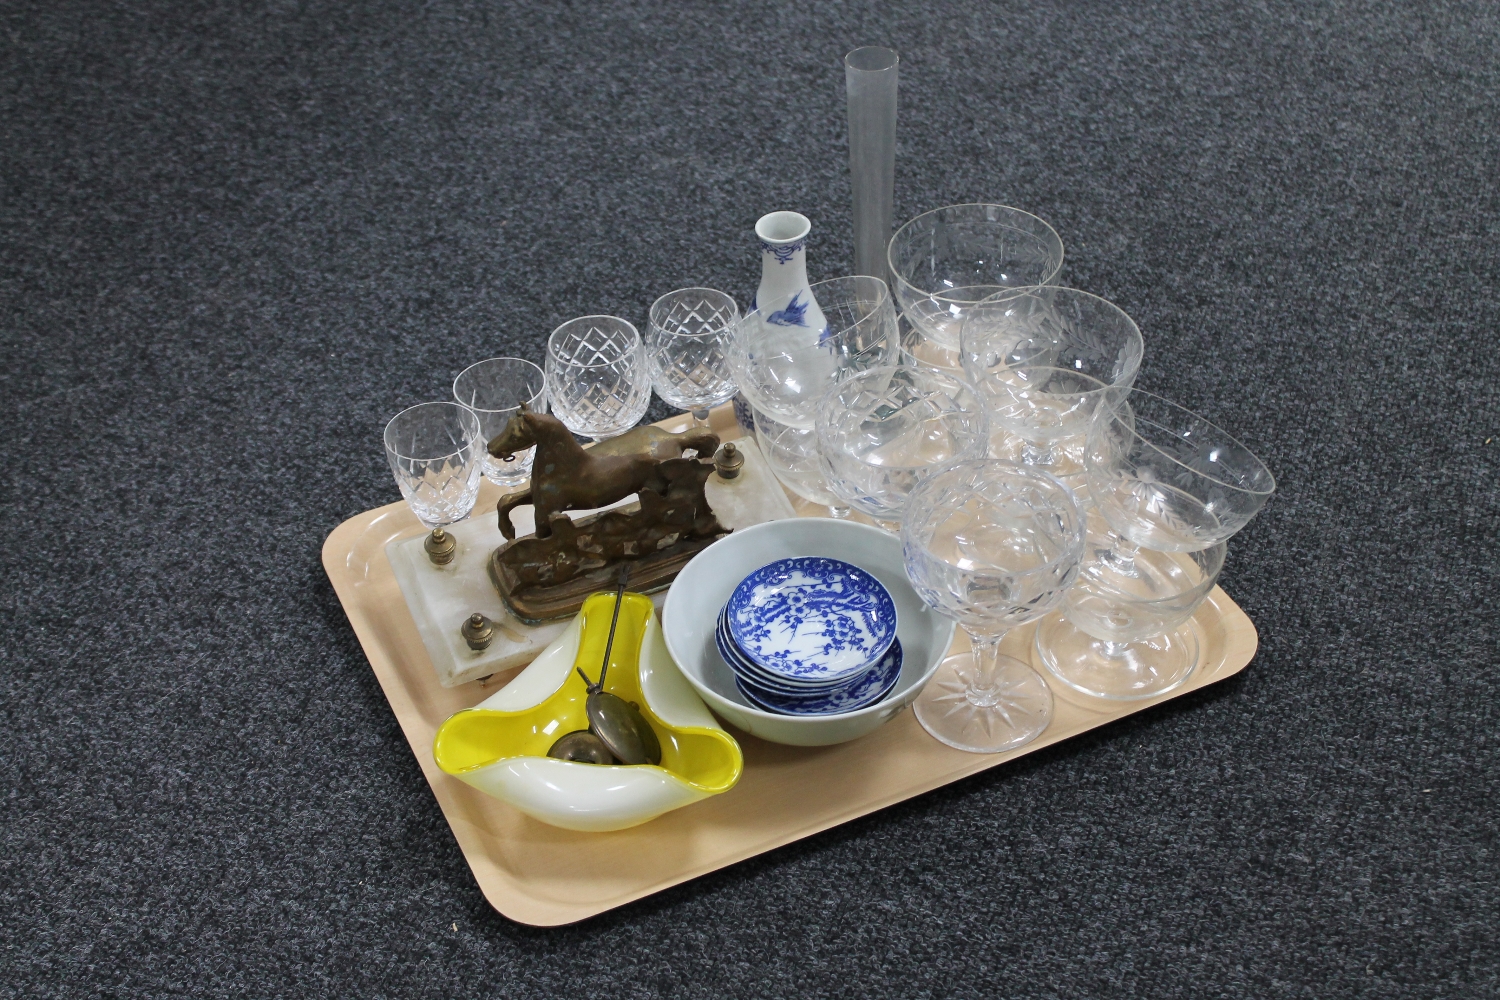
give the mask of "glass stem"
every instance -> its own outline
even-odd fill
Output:
[[[973,679],[965,693],[966,700],[978,707],[992,707],[999,702],[1004,689],[998,660],[1000,644],[1008,630],[992,633],[981,633],[965,628],[971,645],[974,664]]]
[[[693,421],[693,429],[707,429],[709,425],[710,408],[706,408],[695,409],[690,411]]]
[[[849,517],[851,513],[851,508],[846,505],[835,504],[827,506],[831,517],[837,519],[844,519]]]
[[[1117,532],[1111,532],[1112,542],[1111,548],[1100,553],[1100,562],[1119,575],[1136,578],[1139,574],[1133,562],[1140,547]]]
[[[1049,467],[1054,463],[1055,459],[1052,447],[1048,444],[1038,444],[1027,440],[1022,447],[1022,464],[1044,467]]]
[[[1104,656],[1112,659],[1116,659],[1125,655],[1129,650],[1130,644],[1125,642],[1118,642],[1110,640],[1103,640],[1098,642],[1098,647]]]

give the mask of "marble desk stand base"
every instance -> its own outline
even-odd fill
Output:
[[[1151,702],[1094,703],[1053,688],[1058,697],[1053,722],[1040,738],[1024,748],[995,755],[967,754],[934,741],[907,711],[866,737],[836,746],[808,748],[777,745],[734,731],[744,753],[745,771],[736,788],[629,830],[601,834],[581,833],[548,826],[440,771],[433,758],[432,743],[437,727],[453,712],[475,705],[495,690],[475,684],[443,687],[388,557],[404,540],[420,541],[425,531],[402,502],[357,515],[331,532],[323,547],[323,564],[410,746],[486,899],[503,915],[529,925],[558,925],[578,921],[878,810],[1230,677],[1250,663],[1258,644],[1254,625],[1223,591],[1216,587],[1194,617],[1204,639],[1201,665],[1184,688]],[[1002,652],[1030,660],[1034,628],[1026,625],[1007,635]],[[728,440],[739,436],[729,406],[714,412],[713,427]],[[498,490],[480,499],[492,509]],[[960,632],[954,652],[966,646]]]
[[[440,683],[448,687],[520,670],[565,629],[571,618],[529,626],[511,613],[494,586],[489,569],[492,554],[504,541],[494,509],[501,493],[484,490],[471,518],[448,529],[459,546],[453,562],[441,567],[431,564],[423,548],[425,535],[391,541],[386,555]],[[738,442],[746,460],[739,476],[727,482],[711,475],[704,490],[721,525],[733,530],[797,515],[752,440]],[[459,631],[464,621],[477,611],[494,621],[497,631],[489,646],[480,652],[470,649]],[[511,516],[519,537],[534,531],[532,506],[518,507]],[[631,507],[636,501],[633,495],[603,510]],[[600,511],[580,511],[569,514],[575,522]],[[659,607],[665,591],[656,598]]]

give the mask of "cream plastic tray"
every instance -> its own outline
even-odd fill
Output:
[[[908,711],[864,738],[832,747],[800,748],[771,744],[731,729],[744,751],[745,771],[736,788],[629,830],[603,834],[578,833],[547,826],[439,771],[431,747],[436,728],[451,714],[483,700],[516,671],[452,688],[441,687],[386,557],[386,544],[424,531],[403,502],[358,514],[335,529],[324,542],[322,562],[387,698],[486,899],[505,916],[528,925],[558,925],[574,922],[851,820],[1231,676],[1251,662],[1258,636],[1247,615],[1217,587],[1195,616],[1204,636],[1203,664],[1184,688],[1158,700],[1122,704],[1082,703],[1059,694],[1054,720],[1041,738],[1022,749],[995,755],[974,755],[950,749],[929,737]],[[1025,626],[1006,637],[1005,652],[1029,660],[1033,629]],[[727,440],[740,435],[728,406],[714,412],[713,427]],[[476,507],[477,517],[493,509],[500,492],[486,482]],[[684,422],[679,418],[662,423],[674,428]]]

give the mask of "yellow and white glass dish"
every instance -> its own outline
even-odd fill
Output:
[[[598,679],[614,605],[614,594],[592,594],[567,630],[504,688],[475,707],[454,714],[437,730],[433,754],[441,770],[547,824],[590,833],[624,829],[734,787],[744,767],[740,746],[715,721],[671,659],[649,598],[638,594],[624,594],[605,686],[607,691],[636,704],[657,735],[663,751],[660,765],[595,765],[547,757],[548,750],[563,734],[588,728],[586,684],[577,671]]]

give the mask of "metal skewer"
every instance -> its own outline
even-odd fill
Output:
[[[593,763],[600,762],[590,741],[585,756],[582,736],[593,736],[615,758],[625,764],[658,764],[661,759],[660,742],[650,725],[635,705],[603,690],[624,595],[628,584],[629,564],[621,565],[611,623],[598,682],[591,682],[581,668],[576,668],[588,691],[586,707],[590,725],[589,730],[568,734],[553,746],[554,755]],[[573,740],[567,747],[563,747],[563,740]]]
[[[600,689],[604,685],[624,594],[627,586],[630,570],[629,563],[621,564],[618,576],[618,583],[612,617],[598,683]]]

